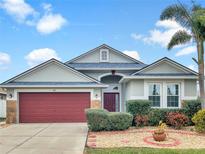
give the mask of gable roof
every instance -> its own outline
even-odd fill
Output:
[[[88,79],[89,82],[93,82],[97,84],[99,84],[103,86],[106,86],[104,85],[97,80],[81,72],[80,72],[69,66],[64,64],[64,63],[61,62],[56,59],[53,58],[36,66],[16,76],[2,83],[1,85],[5,85],[10,84],[15,80],[20,78],[21,77],[29,74],[43,67],[52,63],[55,63],[62,66],[71,71],[77,75],[78,75],[84,78]]]
[[[103,48],[108,48],[109,49],[117,54],[119,54],[124,57],[129,59],[135,63],[144,64],[144,63],[129,56],[120,51],[113,48],[106,44],[103,44],[99,46],[84,53],[79,56],[76,57],[64,63],[68,64],[71,63],[72,63],[78,59],[80,59],[80,58],[85,56],[96,51],[96,50],[105,47]]]
[[[130,75],[132,76],[143,75],[145,71],[156,66],[157,65],[162,62],[167,62],[173,65],[174,65],[185,72],[188,72],[183,74],[185,74],[189,75],[187,74],[196,75],[197,77],[198,73],[183,65],[167,57],[164,57],[152,63],[151,64],[144,67],[136,72]]]

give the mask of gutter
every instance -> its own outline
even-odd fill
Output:
[[[127,80],[132,79],[198,79],[198,76],[126,76],[124,77],[118,82],[121,83],[126,79],[129,79]]]
[[[70,85],[72,86],[66,85],[0,85],[0,87],[5,88],[40,88],[38,87],[43,88],[57,88],[55,87],[60,88],[94,88],[92,87],[106,88],[109,86],[107,85]]]

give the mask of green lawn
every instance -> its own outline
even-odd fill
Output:
[[[161,149],[145,148],[113,148],[107,149],[109,148],[103,149],[97,149],[86,148],[85,150],[85,154],[205,154],[205,149],[199,149],[201,150],[193,149],[182,150],[166,149]]]

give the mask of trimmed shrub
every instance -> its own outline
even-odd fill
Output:
[[[196,131],[201,132],[203,132],[204,134],[205,130],[205,109],[201,109],[203,110],[200,110],[196,113],[192,119],[192,120],[195,125],[195,127]]]
[[[184,100],[183,105],[184,112],[187,117],[188,115],[189,120],[190,120],[189,124],[191,125],[193,124],[191,120],[195,113],[197,113],[201,108],[201,101],[199,100]]]
[[[128,112],[134,116],[135,117],[137,115],[147,115],[149,112],[151,108],[151,101],[147,100],[129,100],[129,102],[128,100],[126,104],[127,112]]]
[[[171,126],[172,126],[177,129],[180,129],[188,123],[189,119],[185,114],[177,112],[170,112],[169,114],[168,112],[166,119],[166,123]]]
[[[148,124],[148,116],[144,115],[137,115],[136,117],[135,115],[134,121],[136,126],[139,127],[147,126]]]
[[[86,109],[86,114],[88,126],[89,129],[93,131],[99,131],[106,130],[108,125],[109,125],[108,114],[109,112],[107,110],[99,109]]]
[[[127,129],[131,126],[133,118],[133,116],[132,115],[128,113],[116,112],[108,112],[107,110],[99,109],[87,109],[85,110],[87,119],[88,127],[91,131],[100,131],[117,130],[123,130]]]
[[[159,120],[160,121],[166,122],[166,117],[168,113],[173,112],[177,112],[182,113],[184,112],[183,109],[169,109],[163,108],[165,109],[151,109],[149,115],[148,113],[148,117],[149,121],[148,119],[148,124],[152,126],[155,126],[159,124]]]
[[[128,113],[116,112],[110,112],[109,115],[109,124],[107,129],[110,130],[124,130],[129,128],[132,124],[133,117],[132,115]]]

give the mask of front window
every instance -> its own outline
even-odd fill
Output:
[[[168,84],[167,87],[167,107],[179,107],[179,85],[177,84]]]
[[[152,106],[155,107],[160,107],[160,99],[161,101],[160,92],[160,84],[149,84],[149,99],[152,103]]]

